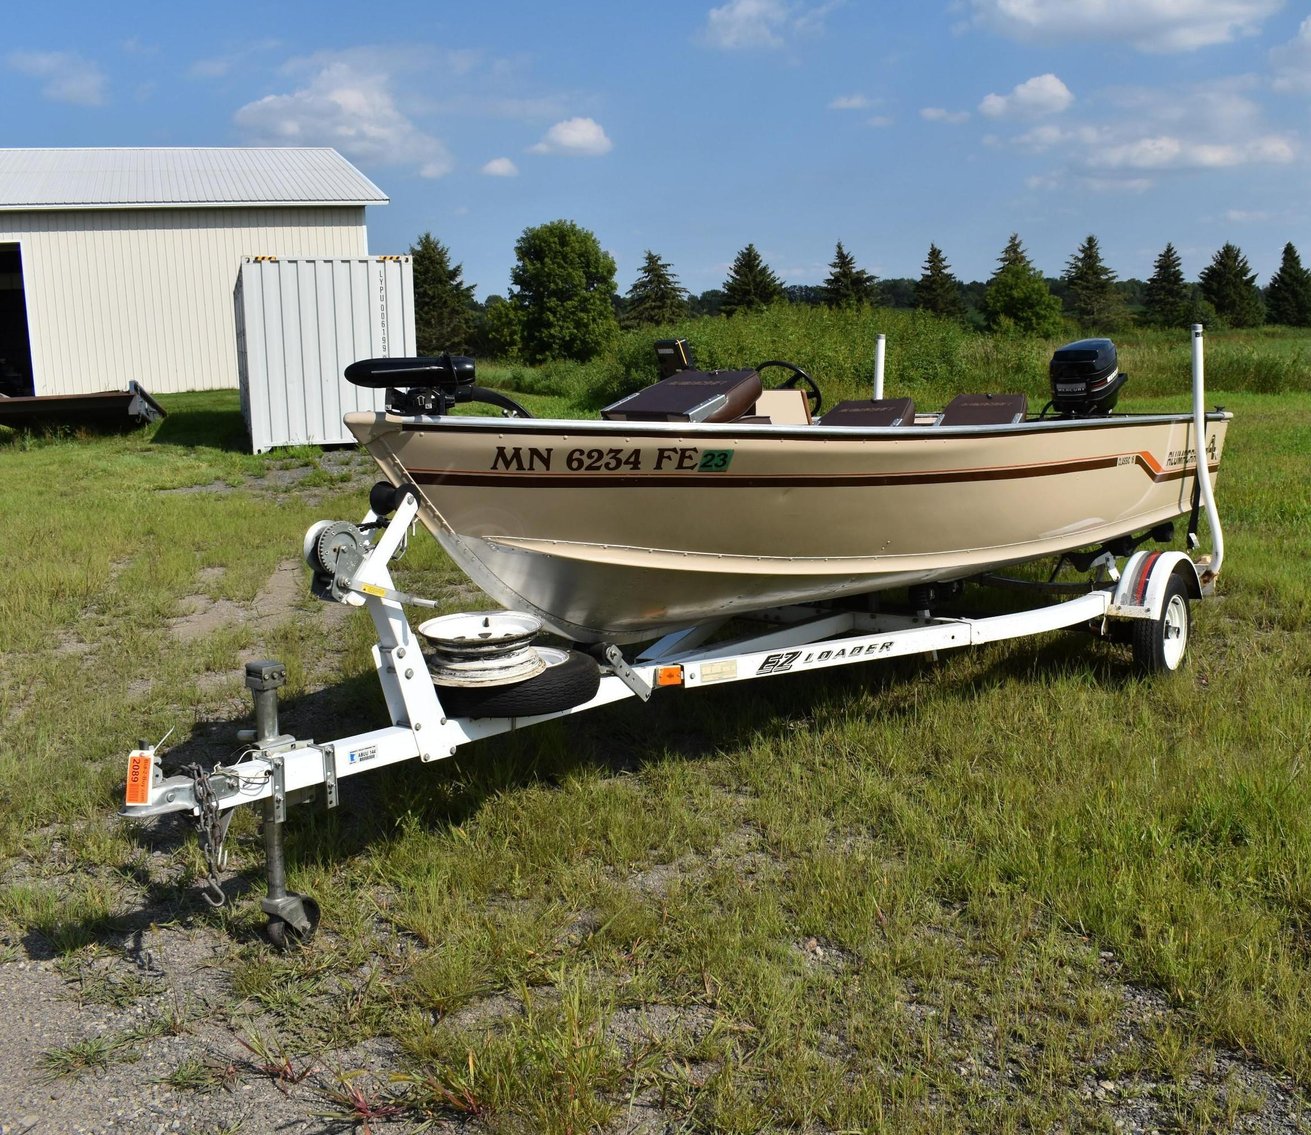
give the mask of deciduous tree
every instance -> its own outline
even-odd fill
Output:
[[[1258,326],[1264,321],[1264,310],[1261,295],[1255,284],[1256,273],[1252,271],[1240,249],[1232,243],[1226,243],[1217,251],[1209,265],[1202,272],[1199,279],[1202,295],[1211,303],[1219,317],[1232,327],[1245,327]]]
[[[915,308],[958,319],[965,310],[961,299],[959,282],[953,274],[943,252],[935,244],[931,244],[923,269],[923,273],[915,287]]]
[[[689,310],[687,293],[670,270],[670,265],[648,249],[644,255],[644,263],[628,293],[624,321],[627,326],[663,324],[671,323],[685,317]]]
[[[857,267],[854,257],[844,249],[840,240],[836,245],[834,260],[830,264],[830,273],[823,285],[824,303],[830,307],[857,307],[878,302],[878,287],[876,279],[871,273]]]
[[[1290,242],[1285,245],[1280,268],[1271,278],[1266,291],[1267,318],[1270,322],[1287,326],[1311,326],[1311,272],[1304,268],[1294,245]]]
[[[764,262],[754,244],[749,244],[737,254],[723,288],[724,296],[721,309],[725,315],[732,315],[737,312],[762,307],[783,298],[783,286],[775,274]]]
[[[445,351],[464,353],[471,349],[474,331],[474,286],[463,284],[461,264],[451,265],[449,250],[426,231],[409,250],[412,260],[414,294],[416,346],[420,355],[436,355]]]
[[[1040,271],[1033,266],[1017,235],[1013,232],[999,259],[999,267],[988,283],[984,299],[985,318],[988,329],[995,332],[1016,332],[1027,335],[1048,336],[1056,334],[1061,327],[1061,309],[1059,300],[1052,294]]]
[[[518,313],[522,356],[529,362],[563,359],[586,361],[604,349],[617,335],[618,326],[614,311],[616,265],[613,258],[602,249],[596,235],[568,220],[558,220],[525,229],[515,246],[516,263],[511,272],[512,290],[510,300]]]

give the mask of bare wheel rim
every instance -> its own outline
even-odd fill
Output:
[[[1161,629],[1163,658],[1167,669],[1174,670],[1180,666],[1186,650],[1189,630],[1189,615],[1186,599],[1178,593],[1171,595],[1162,617]]]

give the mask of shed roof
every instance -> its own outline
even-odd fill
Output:
[[[102,148],[0,149],[0,210],[98,209],[192,207],[367,205],[388,202],[382,191],[333,149],[329,148]]]

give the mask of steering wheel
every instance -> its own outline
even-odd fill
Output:
[[[822,394],[814,379],[803,369],[792,363],[780,360],[770,360],[759,364],[756,368],[758,372],[770,367],[779,367],[791,372],[791,376],[781,383],[778,389],[796,388],[800,383],[805,385],[805,395],[810,404],[810,412],[812,416],[818,415],[822,402]]]

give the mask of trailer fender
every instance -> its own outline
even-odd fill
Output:
[[[1161,617],[1165,600],[1165,592],[1171,578],[1177,575],[1182,579],[1190,599],[1199,599],[1202,595],[1202,586],[1196,566],[1186,553],[1176,550],[1163,552],[1153,551],[1139,551],[1133,554],[1127,563],[1115,590],[1107,612],[1108,617],[1155,620]]]

